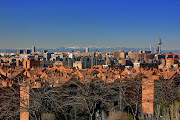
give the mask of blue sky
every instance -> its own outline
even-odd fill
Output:
[[[0,48],[29,48],[33,45],[42,48],[57,48],[61,46],[96,46],[127,47],[142,48],[149,47],[149,45],[157,46],[158,37],[160,33],[162,40],[162,49],[180,49],[180,0],[0,0]]]

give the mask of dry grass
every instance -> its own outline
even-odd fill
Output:
[[[42,118],[40,119],[45,120],[56,120],[55,114],[47,113],[42,113]]]
[[[108,120],[131,120],[131,119],[128,115],[127,113],[121,112],[117,111],[119,112],[115,112],[109,115],[107,119]]]

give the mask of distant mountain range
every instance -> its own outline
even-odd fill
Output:
[[[117,47],[103,47],[89,46],[88,49],[89,47],[89,52],[96,52],[94,51],[107,52],[122,51],[132,51],[136,52],[140,50],[149,50],[149,48],[133,48]],[[75,51],[73,52],[80,51],[82,52],[85,51],[86,47],[82,47],[74,46],[71,47],[67,46],[63,46],[65,47],[61,47],[53,49],[37,48],[36,47],[36,51],[48,50],[48,52],[70,52]],[[16,51],[20,49],[0,49],[0,52],[18,52]],[[171,52],[180,54],[180,50],[162,50],[162,53]],[[24,48],[23,48],[24,50],[26,49]]]

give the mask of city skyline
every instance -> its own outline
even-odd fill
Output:
[[[158,39],[160,34],[163,45],[162,43],[162,49],[175,49],[179,50],[180,39],[180,22],[179,24],[180,16],[180,2],[176,0],[170,1],[171,0],[157,1],[154,0],[145,2],[141,0],[134,1],[130,0],[126,1],[95,1],[91,0],[83,1],[45,1],[47,0],[39,1],[22,1],[0,0],[0,13],[1,17],[0,22],[0,49],[13,48],[30,48],[34,45],[38,48],[58,48],[62,46],[77,46],[81,47],[86,46],[113,47],[140,48],[149,48],[150,45],[154,46],[158,46]]]

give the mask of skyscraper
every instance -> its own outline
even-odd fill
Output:
[[[35,46],[32,46],[32,53],[35,53]]]
[[[31,54],[31,50],[27,49],[25,51],[26,54]]]
[[[153,52],[153,48],[151,44],[150,47],[150,51]]]
[[[161,44],[162,44],[160,36],[159,37],[159,42],[158,40],[159,49],[159,53],[161,53]]]
[[[89,51],[89,48],[87,46],[86,48],[86,53],[90,52]]]
[[[24,52],[24,50],[20,49],[17,51],[17,54],[23,54]]]

